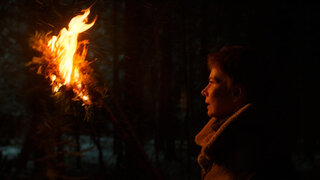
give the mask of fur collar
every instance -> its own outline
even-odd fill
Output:
[[[216,140],[220,137],[225,133],[225,129],[231,126],[236,122],[243,113],[244,112],[252,106],[253,105],[249,103],[244,106],[237,111],[229,117],[230,118],[220,120],[213,118],[208,122],[200,132],[196,135],[195,140],[196,144],[197,144],[202,147],[200,153],[198,157],[198,162],[202,169],[206,171],[210,166],[212,163],[212,157],[208,156],[209,152],[212,148],[214,148]]]

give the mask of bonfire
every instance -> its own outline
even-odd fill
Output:
[[[90,94],[96,87],[95,81],[92,77],[93,70],[90,66],[90,62],[86,60],[89,42],[88,40],[79,40],[78,38],[80,33],[82,33],[92,27],[96,21],[97,15],[92,22],[88,23],[88,17],[90,13],[90,8],[81,11],[82,14],[73,17],[69,23],[67,28],[62,28],[58,35],[52,35],[51,32],[43,33],[36,32],[34,36],[31,39],[30,43],[32,48],[40,52],[40,57],[35,57],[26,65],[36,69],[37,73],[45,76],[45,78],[49,79],[52,87],[52,94],[58,98],[66,94],[65,91],[72,91],[73,95],[72,100],[81,102],[83,106],[89,107],[88,106],[92,105],[92,95]]]

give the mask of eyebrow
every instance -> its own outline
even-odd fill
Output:
[[[217,81],[215,82],[220,82],[222,80],[216,77],[210,77],[208,78],[209,82],[211,80]]]

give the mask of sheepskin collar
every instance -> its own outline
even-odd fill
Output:
[[[196,144],[197,144],[202,147],[201,151],[198,157],[198,162],[202,169],[206,171],[210,166],[212,163],[212,157],[208,156],[209,152],[212,148],[214,148],[216,140],[220,138],[225,132],[226,128],[230,127],[233,123],[237,121],[243,112],[247,111],[247,110],[253,105],[249,103],[244,106],[237,111],[232,115],[229,117],[225,119],[217,119],[213,118],[209,120],[209,121],[200,132],[196,135],[195,140]]]

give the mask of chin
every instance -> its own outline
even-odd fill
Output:
[[[209,112],[206,114],[210,117],[213,117],[215,115],[211,112]]]

